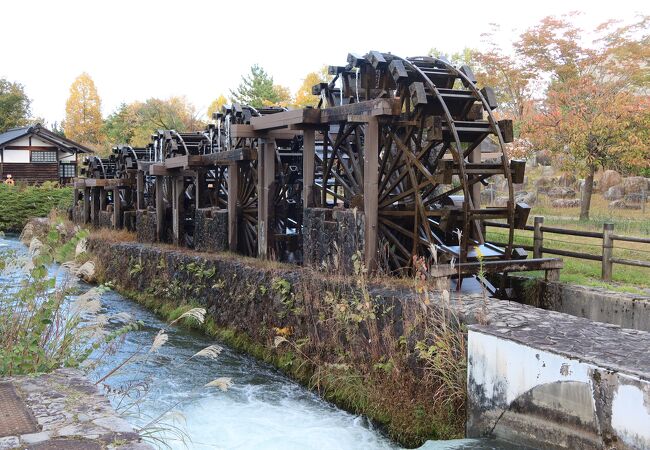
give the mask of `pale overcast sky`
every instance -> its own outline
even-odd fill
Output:
[[[372,50],[394,53],[404,57],[423,55],[432,47],[451,52],[481,45],[481,34],[489,30],[489,22],[500,23],[503,30],[522,30],[546,16],[578,11],[585,12],[579,22],[586,28],[610,19],[631,19],[636,14],[650,14],[650,2],[627,0],[608,2],[599,0],[487,1],[340,1],[254,1],[248,0],[212,1],[122,0],[100,1],[24,1],[2,1],[2,46],[0,62],[0,76],[23,83],[31,100],[33,115],[43,117],[50,123],[63,120],[70,83],[84,70],[94,79],[102,101],[103,114],[108,115],[121,103],[153,97],[166,98],[173,95],[184,95],[202,111],[221,93],[228,94],[253,63],[261,64],[274,78],[276,83],[288,86],[294,93],[306,74],[326,64],[344,64],[348,52],[363,53]]]

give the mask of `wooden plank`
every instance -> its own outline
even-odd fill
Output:
[[[201,157],[200,155],[182,155],[179,156],[168,158],[163,162],[164,167],[169,170],[172,169],[183,168],[187,168],[190,166],[191,162],[196,161],[194,157],[198,157],[199,162]]]
[[[558,270],[564,267],[561,259],[557,258],[534,258],[536,259],[518,260],[501,260],[477,262],[456,263],[453,269],[449,264],[432,266],[430,270],[431,276],[435,278],[442,277],[456,276],[459,273],[463,275],[471,274],[475,274],[482,269],[485,273],[506,272],[513,272],[543,270]]]
[[[170,175],[170,171],[165,167],[163,163],[156,163],[149,166],[149,173],[150,175],[161,176],[166,176]]]
[[[379,126],[378,119],[375,117],[366,124],[365,137],[364,160],[363,174],[364,192],[363,196],[365,220],[365,264],[367,269],[371,271],[375,270],[377,262],[378,234],[378,180],[379,176],[378,172],[379,164]]]
[[[288,111],[251,118],[251,124],[254,130],[270,130],[276,128],[283,128],[290,125],[301,124],[319,124],[322,110],[311,108],[305,108],[296,110]]]
[[[315,131],[313,130],[304,130],[303,137],[303,156],[302,160],[303,166],[303,208],[309,208],[314,206],[314,195],[315,145]]]
[[[323,109],[321,111],[320,124],[334,123],[347,120],[349,116],[380,116],[384,115],[397,116],[401,113],[401,104],[399,99],[376,99],[367,101]]]
[[[157,217],[156,226],[156,231],[157,239],[160,243],[163,239],[164,227],[164,200],[163,196],[164,182],[164,178],[161,176],[156,176],[155,183],[155,193],[156,219]]]
[[[269,251],[271,234],[269,228],[272,218],[273,185],[275,180],[275,150],[276,146],[274,140],[264,139],[262,143],[260,158],[258,162],[258,256],[263,259],[269,258]]]
[[[238,200],[238,196],[240,181],[239,164],[235,162],[228,167],[227,179],[228,185],[228,202],[227,206],[228,210],[228,229],[229,249],[234,252],[236,252],[238,247],[238,216],[237,212]]]

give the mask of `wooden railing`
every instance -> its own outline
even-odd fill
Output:
[[[561,256],[587,260],[600,261],[602,265],[601,278],[605,281],[612,281],[613,264],[650,268],[650,261],[627,259],[614,257],[615,241],[650,244],[650,238],[634,237],[614,234],[614,223],[603,223],[603,232],[584,231],[545,226],[543,217],[535,216],[533,226],[527,225],[523,229],[533,232],[533,245],[515,245],[533,253],[533,258],[542,258],[544,253]],[[600,241],[601,254],[593,254],[557,248],[548,247],[544,245],[544,237],[545,233],[596,239]],[[507,224],[497,222],[485,221],[486,227],[509,228]],[[505,246],[502,242],[490,242],[494,244]],[[570,245],[577,243],[565,242]],[[635,252],[640,250],[631,249]]]

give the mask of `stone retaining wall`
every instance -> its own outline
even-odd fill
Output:
[[[228,240],[228,214],[227,210],[216,208],[202,208],[195,211],[194,234],[194,246],[196,251],[215,252],[228,250],[229,245]]]

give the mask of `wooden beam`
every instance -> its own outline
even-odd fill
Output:
[[[257,150],[254,148],[240,148],[238,149],[224,151],[206,155],[202,155],[202,162],[204,166],[217,165],[228,165],[234,161],[257,160]]]
[[[300,130],[281,129],[265,130],[255,130],[252,125],[246,124],[233,124],[231,127],[231,138],[263,138],[283,140],[288,140],[292,139],[296,136],[301,134]],[[225,152],[217,152],[221,154]]]
[[[275,159],[276,155],[275,150],[276,147],[275,140],[263,139],[262,141],[260,159],[258,159],[258,256],[263,259],[269,258],[269,248],[271,244],[271,234],[269,230],[272,220],[272,211],[273,189],[275,178]]]
[[[314,179],[315,139],[315,132],[312,128],[311,130],[304,130],[303,135],[303,185],[303,208],[309,208],[314,206],[314,199],[313,195],[314,187]]]
[[[235,162],[228,167],[227,179],[228,185],[228,202],[227,206],[228,210],[228,231],[229,249],[234,252],[236,252],[238,248],[238,214],[237,210],[238,202],[238,195],[240,182],[239,163]]]
[[[296,124],[319,124],[320,120],[321,110],[312,108],[301,109],[281,112],[258,117],[251,118],[251,124],[254,130],[269,130],[277,128],[282,128]]]
[[[399,99],[387,99],[384,98],[356,103],[352,103],[345,105],[323,109],[321,111],[320,124],[334,123],[348,120],[349,116],[398,116],[401,112],[401,103]]]
[[[165,209],[163,193],[165,181],[162,176],[156,176],[155,181],[155,192],[156,220],[156,236],[158,241],[162,242],[164,235],[164,220],[165,214],[164,207]]]
[[[365,127],[364,167],[363,171],[364,193],[363,197],[364,201],[365,229],[365,244],[364,255],[366,268],[371,271],[375,270],[377,266],[378,232],[378,191],[379,165],[378,161],[379,155],[379,132],[380,134],[378,119],[374,116]]]

